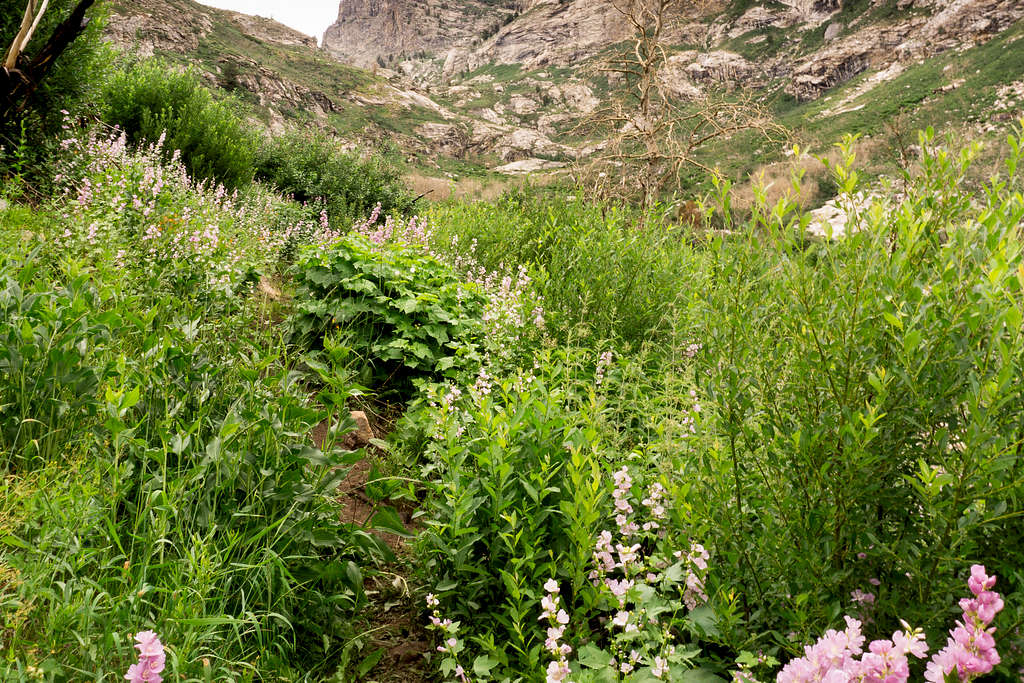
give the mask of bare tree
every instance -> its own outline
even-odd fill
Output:
[[[28,0],[19,30],[5,53],[3,63],[0,67],[0,115],[5,117],[21,110],[28,99],[48,73],[57,59],[88,25],[90,19],[84,15],[95,0],[80,0],[66,19],[58,25],[49,38],[32,58],[24,54],[49,4],[49,0]]]
[[[669,21],[703,8],[709,0],[608,0],[628,25],[630,32],[628,48],[600,63],[596,70],[607,75],[610,83],[619,83],[623,86],[612,93],[608,101],[580,123],[574,132],[590,137],[600,135],[605,139],[582,155],[577,167],[578,178],[607,197],[636,201],[646,210],[665,193],[679,188],[681,170],[688,164],[712,175],[718,172],[699,159],[698,151],[709,142],[751,129],[769,138],[782,137],[782,130],[754,101],[752,96],[739,93],[714,93],[693,88],[684,98],[668,80],[665,32]]]

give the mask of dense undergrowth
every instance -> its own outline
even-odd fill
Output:
[[[1020,134],[1007,139],[1006,166],[983,185],[969,173],[977,152],[922,133],[920,158],[899,185],[860,200],[849,138],[832,173],[848,218],[843,239],[814,239],[794,191],[771,207],[760,192],[748,216],[732,215],[730,185],[722,181],[685,226],[572,194],[516,192],[491,203],[440,203],[415,218],[394,174],[325,140],[296,133],[267,145],[264,156],[231,153],[229,179],[198,152],[173,146],[234,115],[178,77],[143,69],[119,76],[163,101],[175,92],[186,106],[127,131],[69,115],[40,167],[6,166],[0,210],[0,669],[5,680],[118,681],[139,656],[170,681],[376,680],[389,674],[365,615],[383,599],[377,578],[405,587],[398,598],[437,633],[426,654],[435,680],[520,681],[872,680],[1014,678],[1023,664],[1024,497],[1024,269]],[[404,412],[378,450],[368,519],[342,523],[336,487],[367,453],[341,449],[353,408],[376,399]],[[968,575],[970,592],[950,643],[930,664],[919,657],[943,642]],[[415,504],[415,528],[406,530],[387,498]],[[411,551],[399,560],[384,539],[387,533],[411,537]],[[140,112],[146,98],[125,96],[124,111]]]
[[[758,204],[752,219],[733,223],[724,185],[704,230],[638,220],[627,210],[516,194],[492,204],[439,204],[423,218],[370,217],[343,236],[331,223],[257,185],[235,193],[194,179],[157,144],[131,149],[122,134],[69,129],[56,170],[57,197],[35,208],[11,203],[3,212],[2,418],[4,667],[14,678],[103,679],[133,663],[131,632],[153,629],[167,646],[167,669],[185,680],[350,679],[363,667],[361,610],[369,604],[363,581],[395,557],[369,528],[402,531],[396,514],[384,505],[367,526],[340,523],[334,489],[361,454],[337,450],[353,395],[377,392],[409,406],[390,439],[391,496],[422,499],[412,570],[428,598],[441,649],[434,663],[444,675],[479,680],[646,680],[768,675],[846,613],[881,635],[907,621],[938,643],[967,567],[976,562],[999,576],[1007,607],[995,635],[1006,675],[1019,665],[1021,481],[1024,277],[1020,230],[1024,207],[1016,171],[1020,140],[1012,136],[1007,174],[978,189],[962,181],[974,151],[956,152],[924,133],[924,156],[904,195],[852,206],[847,238],[830,242],[810,239],[797,203]],[[265,298],[256,285],[270,277],[290,284],[295,300]],[[853,169],[841,164],[833,173],[848,197],[856,190]],[[325,418],[337,424],[317,448],[310,431]]]

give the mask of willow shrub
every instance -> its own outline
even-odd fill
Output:
[[[0,469],[0,600],[0,679],[108,679],[122,674],[136,657],[126,633],[156,630],[168,645],[167,674],[190,680],[327,677],[363,643],[357,637],[358,615],[368,602],[362,579],[379,559],[395,559],[387,545],[363,529],[340,521],[336,488],[360,454],[337,449],[338,438],[354,425],[344,405],[353,386],[340,377],[320,399],[311,398],[292,355],[245,278],[246,264],[270,269],[286,240],[266,227],[280,198],[256,197],[237,201],[190,179],[177,164],[160,165],[156,148],[132,151],[121,139],[84,138],[63,170],[70,191],[32,214],[20,208],[0,209],[0,225],[9,247],[0,256]],[[336,426],[314,444],[313,428],[324,421]]]
[[[816,243],[805,238],[808,218],[786,202],[757,210],[747,241],[717,243],[712,250],[711,276],[717,284],[706,296],[703,345],[695,378],[707,402],[699,446],[687,454],[686,468],[702,485],[703,494],[693,499],[694,513],[715,519],[719,529],[712,542],[719,569],[741,588],[746,615],[757,628],[800,631],[851,609],[889,625],[899,616],[918,625],[938,627],[942,608],[955,593],[956,577],[969,563],[982,563],[1009,578],[1022,563],[1024,490],[1024,386],[1018,381],[1024,366],[1024,262],[1021,235],[1024,198],[1010,189],[1019,156],[1019,138],[1012,138],[1008,175],[972,192],[963,180],[975,150],[953,153],[924,132],[921,168],[904,199],[882,198],[853,214],[846,238]],[[856,188],[850,154],[833,170],[848,202]]]
[[[510,193],[494,203],[447,202],[432,207],[429,217],[436,225],[433,241],[434,247],[456,252],[490,270],[528,266],[533,274],[538,296],[544,300],[548,328],[563,341],[571,336],[593,345],[609,338],[635,345],[654,339],[664,342],[681,294],[702,289],[698,255],[685,244],[680,229],[650,218],[642,228],[637,226],[638,216],[628,211],[595,205],[575,195],[561,201]]]
[[[554,578],[569,618],[559,638],[579,651],[604,644],[591,611],[593,587],[583,576],[601,530],[613,527],[618,504],[599,483],[626,464],[638,483],[660,482],[667,492],[665,533],[702,543],[710,553],[706,606],[692,615],[672,615],[671,630],[700,649],[699,666],[726,678],[735,661],[787,660],[826,628],[841,627],[844,613],[874,623],[872,632],[892,633],[901,617],[942,643],[963,573],[977,563],[1000,575],[1009,610],[1020,611],[1024,505],[1024,384],[1024,242],[1021,238],[1024,198],[1015,186],[1021,138],[1012,136],[1006,173],[980,188],[963,181],[976,151],[954,152],[925,132],[922,159],[904,197],[888,192],[852,212],[845,237],[824,241],[807,234],[810,217],[789,200],[756,206],[752,219],[739,225],[728,214],[728,188],[722,187],[721,216],[729,230],[700,247],[653,238],[634,275],[657,299],[655,316],[629,318],[628,310],[643,312],[646,298],[611,306],[632,279],[609,244],[629,245],[636,237],[624,227],[603,233],[612,220],[584,203],[517,216],[515,204],[443,205],[434,212],[436,240],[475,255],[477,263],[512,261],[544,274],[532,283],[544,292],[547,317],[578,315],[572,339],[582,339],[576,379],[558,374],[566,362],[541,350],[525,377],[467,378],[432,395],[421,422],[435,427],[434,439],[416,442],[430,486],[421,548],[439,616],[452,618],[461,652],[442,652],[442,668],[458,662],[538,680],[547,661],[543,581]],[[1006,615],[998,633],[1005,674],[1018,665],[1020,638]],[[847,205],[857,190],[851,155],[832,170]],[[628,334],[648,344],[628,347]]]
[[[382,154],[365,156],[345,148],[342,142],[321,132],[293,129],[266,140],[259,150],[256,161],[256,177],[270,184],[299,202],[320,205],[325,209],[336,229],[349,227],[350,223],[367,215],[379,204],[383,215],[400,215],[412,209],[413,198],[401,180],[399,169]]]
[[[193,178],[209,180],[232,189],[246,186],[253,179],[255,151],[258,145],[258,138],[234,101],[219,99],[201,83],[200,76],[193,70],[178,71],[160,60],[146,60],[124,66],[113,74],[106,84],[103,96],[103,120],[124,130],[132,144],[161,142],[167,158],[176,152]]]

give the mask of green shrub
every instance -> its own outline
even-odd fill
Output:
[[[587,424],[588,416],[574,411],[581,404],[568,386],[573,378],[559,363],[541,363],[540,376],[524,384],[482,376],[458,392],[441,384],[415,419],[430,432],[423,456],[433,482],[426,506],[427,527],[420,539],[420,551],[430,587],[442,598],[444,616],[461,621],[474,651],[494,658],[506,672],[523,674],[542,670],[544,628],[540,621],[540,586],[551,576],[595,600],[586,575],[596,527],[602,522],[606,495],[601,481],[606,456]],[[587,600],[580,595],[581,614]]]
[[[97,415],[100,409],[95,395],[106,372],[93,364],[93,345],[109,335],[108,328],[89,314],[99,306],[99,297],[87,276],[77,275],[64,286],[51,288],[38,282],[34,256],[24,261],[0,265],[0,419],[0,472],[33,467],[65,455],[61,452],[87,436],[74,433],[78,421]]]
[[[475,346],[481,333],[484,299],[476,287],[461,280],[453,271],[420,248],[397,244],[376,244],[361,235],[351,234],[327,246],[310,248],[300,258],[295,267],[296,299],[292,328],[296,337],[315,347],[321,344],[325,335],[338,331],[352,339],[353,350],[373,367],[373,378],[378,382],[388,381],[401,388],[405,381],[415,377],[434,376],[464,365],[476,356]]]
[[[489,270],[503,270],[502,265],[525,266],[536,274],[538,296],[543,300],[550,329],[564,340],[571,330],[586,335],[591,343],[611,338],[635,344],[651,339],[664,339],[667,319],[682,298],[701,288],[701,273],[693,264],[697,259],[678,231],[651,219],[643,230],[637,227],[638,216],[614,207],[599,207],[576,197],[568,201],[518,193],[511,194],[494,203],[449,202],[433,206],[428,214],[436,228],[431,242],[435,249],[453,250]]]
[[[920,169],[908,180],[905,198],[882,188],[875,200],[852,211],[850,227],[841,240],[812,239],[805,229],[810,218],[792,201],[756,205],[750,222],[732,223],[725,185],[720,198],[725,233],[697,247],[665,241],[642,257],[638,271],[665,269],[665,286],[653,295],[661,314],[646,346],[609,345],[626,360],[607,370],[597,409],[586,404],[587,392],[565,376],[549,382],[551,359],[539,353],[537,394],[523,378],[488,378],[490,392],[480,392],[471,378],[429,396],[435,405],[421,421],[437,429],[402,451],[428,455],[424,471],[434,479],[422,549],[441,600],[439,614],[456,620],[466,656],[484,653],[528,677],[541,674],[532,648],[541,646],[538,578],[546,571],[559,582],[563,606],[586,604],[588,588],[576,589],[573,578],[584,560],[565,553],[584,544],[570,532],[570,511],[594,509],[594,520],[608,520],[608,505],[563,498],[586,488],[563,479],[577,430],[588,435],[586,444],[615,444],[607,456],[599,446],[589,464],[610,472],[623,465],[619,444],[631,444],[630,471],[659,471],[675,513],[665,533],[691,533],[711,551],[708,606],[697,618],[711,668],[730,660],[765,661],[743,651],[786,658],[823,629],[840,626],[843,613],[874,622],[883,634],[899,627],[899,618],[927,630],[930,642],[943,641],[949,605],[968,566],[978,563],[999,574],[1008,607],[1019,604],[1024,526],[1019,523],[1024,502],[1024,390],[1017,379],[1024,370],[1024,251],[1020,231],[1024,202],[1018,191],[1021,135],[1010,136],[1006,173],[978,190],[965,180],[977,150],[955,151],[924,133]],[[544,290],[547,316],[568,310],[569,292],[587,310],[569,339],[598,340],[593,328],[619,333],[609,309],[587,307],[591,286],[563,255],[586,237],[593,243],[595,283],[616,283],[617,262],[583,216],[606,223],[593,208],[546,206],[526,197],[522,213],[506,205],[442,206],[435,213],[434,245],[456,241],[483,262],[564,263],[533,283]],[[843,162],[833,170],[841,201],[849,206],[858,187],[847,140]],[[1018,667],[1020,635],[1007,633],[1002,676]],[[586,615],[573,613],[569,622],[586,634]],[[573,644],[583,667],[587,635]],[[554,454],[558,429],[569,452]]]
[[[191,176],[222,183],[229,188],[238,188],[251,182],[254,171],[254,159],[258,138],[240,112],[236,103],[218,99],[202,85],[198,74],[193,70],[179,71],[159,60],[148,60],[128,65],[115,72],[108,82],[104,91],[103,120],[109,124],[122,127],[132,144],[154,143],[163,138],[162,150],[165,158],[170,158],[177,150]]]
[[[338,438],[355,425],[344,409],[348,388],[337,381],[325,409],[311,404],[278,337],[263,334],[251,307],[144,290],[145,274],[101,261],[84,274],[75,264],[43,263],[38,253],[0,265],[0,451],[5,494],[1,496],[0,603],[10,610],[0,629],[5,655],[0,661],[0,678],[22,679],[33,666],[60,678],[121,676],[133,654],[125,633],[152,628],[174,647],[167,664],[176,677],[252,680],[254,667],[291,681],[306,675],[327,677],[353,633],[355,614],[367,604],[362,575],[377,561],[394,557],[384,544],[364,530],[341,522],[335,493],[356,455],[335,448]],[[312,429],[324,420],[332,424],[319,448],[313,443]],[[16,480],[19,494],[8,498],[6,485]]]
[[[412,198],[401,181],[398,169],[381,155],[363,159],[358,153],[343,150],[340,142],[322,133],[294,129],[266,140],[260,151],[256,164],[257,178],[271,183],[284,193],[293,196],[296,201],[320,204],[325,208],[334,227],[368,215],[374,207],[380,204],[383,215],[404,213],[412,207]]]
[[[184,298],[216,298],[248,291],[247,286],[262,273],[270,273],[282,260],[291,261],[297,246],[308,242],[316,232],[316,217],[307,208],[281,198],[260,184],[253,184],[238,193],[228,194],[222,186],[192,180],[180,159],[164,160],[161,151],[152,146],[128,150],[123,133],[71,129],[65,145],[69,152],[56,165],[60,180],[57,187],[63,191],[58,231],[42,246],[52,258],[76,258],[90,264],[113,263],[126,271],[125,288],[151,292],[173,291]]]
[[[612,655],[635,663],[638,669],[661,656],[677,674],[705,664],[722,673],[711,652],[702,656],[698,643],[726,622],[705,605],[719,584],[707,582],[707,565],[691,567],[688,555],[707,557],[699,542],[709,525],[706,520],[689,518],[682,502],[690,484],[673,476],[674,462],[649,458],[639,450],[626,454],[610,446],[608,416],[615,414],[620,385],[634,380],[612,361],[613,354],[573,348],[536,353],[534,369],[501,379],[482,374],[460,388],[450,384],[434,385],[421,405],[405,418],[400,445],[418,455],[431,486],[424,507],[427,524],[418,541],[428,586],[440,604],[434,616],[455,620],[440,639],[460,638],[460,645],[443,655],[442,669],[460,664],[494,668],[487,681],[519,676],[534,681],[555,657],[545,643],[550,637],[542,597],[556,584],[560,608],[567,610],[558,639],[580,657],[575,667],[606,669]],[[611,624],[611,617],[633,610],[632,631]],[[610,590],[620,581],[634,584],[618,596]],[[597,675],[580,674],[579,680],[606,680]],[[597,550],[606,547],[613,554],[599,560]],[[407,428],[419,424],[423,435]]]
[[[1024,338],[1021,334],[1024,270],[1019,228],[1024,204],[999,181],[976,196],[963,183],[973,151],[956,155],[924,135],[921,175],[911,180],[909,194],[897,207],[886,194],[853,218],[854,230],[841,240],[802,247],[806,220],[785,203],[757,211],[751,239],[716,245],[710,266],[716,287],[707,292],[697,378],[701,395],[707,398],[698,447],[681,449],[666,440],[665,451],[690,454],[685,467],[704,492],[693,499],[698,513],[715,518],[720,528],[713,541],[723,572],[741,588],[749,617],[759,630],[820,628],[846,609],[894,627],[899,617],[926,628],[942,626],[942,613],[965,565],[981,563],[1010,578],[1020,563],[1024,529],[1017,520],[1024,493],[1020,451],[1024,436],[1024,390],[1017,378],[1024,369]],[[854,171],[842,164],[835,172],[847,203],[857,181]],[[868,591],[880,598],[876,603],[854,601]],[[759,605],[776,606],[758,615]]]

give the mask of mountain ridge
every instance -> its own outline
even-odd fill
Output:
[[[448,174],[516,173],[566,168],[601,142],[574,135],[575,125],[623,87],[596,68],[618,35],[590,25],[611,20],[580,14],[599,0],[536,0],[520,5],[490,5],[478,0],[450,4],[447,11],[477,12],[466,26],[482,25],[481,17],[501,20],[474,38],[467,27],[457,45],[445,45],[431,53],[425,46],[440,34],[426,35],[414,55],[403,55],[367,27],[364,40],[391,55],[366,69],[346,64],[337,51],[337,35],[319,49],[312,38],[272,22],[199,5],[191,0],[123,0],[115,4],[107,35],[122,48],[197,66],[209,84],[230,91],[252,104],[266,125],[275,130],[291,123],[322,127],[361,147],[374,147],[387,140],[412,167]],[[990,126],[1022,109],[1017,87],[1024,65],[1024,4],[1009,0],[847,0],[797,0],[756,2],[743,0],[710,5],[702,13],[678,14],[666,32],[668,57],[659,75],[666,90],[685,101],[709,92],[743,91],[774,113],[805,149],[825,149],[845,131],[881,135],[897,114],[906,119],[902,125],[942,124]],[[754,154],[740,155],[735,144],[711,150],[709,161],[742,174],[783,158],[781,148],[754,148]],[[387,14],[389,3],[407,2],[434,17],[433,0],[358,0],[338,12]],[[573,31],[589,32],[589,41],[570,39]],[[544,42],[528,39],[547,30]]]

